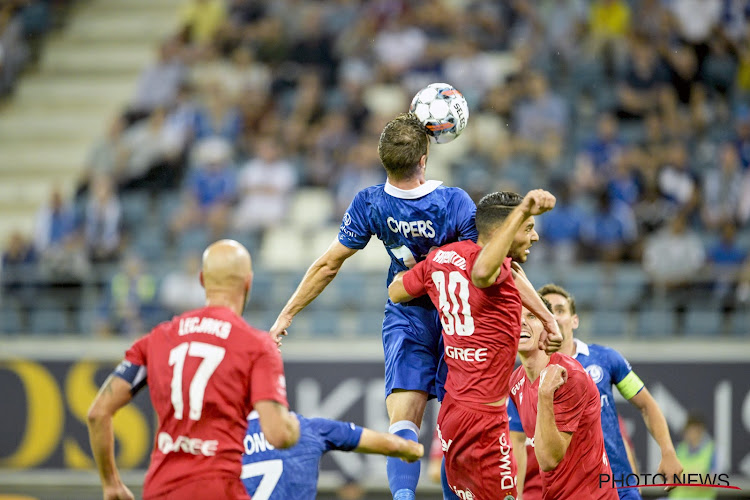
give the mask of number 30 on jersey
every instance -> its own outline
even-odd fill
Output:
[[[450,335],[469,336],[474,333],[474,323],[469,302],[469,281],[458,271],[449,272],[446,284],[446,273],[442,271],[434,271],[431,276],[439,294],[439,300],[440,318],[445,334]]]

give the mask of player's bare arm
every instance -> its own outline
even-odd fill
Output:
[[[628,400],[641,411],[643,420],[649,432],[659,445],[661,452],[661,459],[657,471],[658,474],[664,474],[667,478],[671,478],[675,475],[681,475],[683,471],[683,467],[677,457],[665,418],[657,403],[645,386],[639,393]],[[672,488],[665,488],[668,490]]]
[[[325,253],[314,262],[307,271],[301,282],[282,310],[270,331],[273,339],[279,344],[280,337],[287,334],[286,329],[291,325],[293,318],[317,297],[334,278],[337,274],[345,260],[355,254],[357,250],[346,247],[337,240],[334,240]]]
[[[424,446],[414,441],[407,440],[393,434],[381,433],[364,427],[358,446],[354,451],[361,453],[366,453],[379,454],[399,458],[408,462],[414,462],[420,459],[424,454]]]
[[[527,464],[526,436],[524,432],[510,431],[511,440],[514,457],[517,465],[517,477],[516,488],[519,494],[518,495],[517,500],[521,500],[523,488],[524,487]]]
[[[535,437],[535,453],[541,469],[546,472],[553,470],[563,459],[570,443],[573,434],[569,432],[563,432],[558,429],[555,421],[554,408],[554,392],[567,381],[567,370],[558,364],[549,364],[540,374],[540,382],[538,394],[538,408]]]
[[[113,416],[119,409],[129,403],[132,397],[130,384],[121,378],[110,375],[102,386],[87,414],[87,422],[91,447],[103,488],[103,499],[108,500],[133,500],[134,496],[122,481],[115,462],[114,443],[114,437],[112,425]]]
[[[562,345],[563,337],[553,313],[551,313],[535,289],[517,263],[512,262],[512,271],[515,283],[520,295],[523,306],[532,312],[542,322],[544,329],[540,336],[539,342],[540,348],[549,353],[558,351]]]
[[[392,302],[397,303],[406,302],[412,300],[413,298],[406,290],[403,283],[403,277],[406,271],[402,271],[395,276],[388,288],[388,293],[389,297]]]
[[[255,403],[254,408],[258,413],[261,427],[267,441],[276,448],[283,449],[288,448],[296,444],[299,439],[300,434],[299,421],[295,415],[289,411],[285,406],[275,401],[267,400],[263,400]]]
[[[515,235],[522,225],[529,217],[544,213],[555,207],[555,197],[550,193],[543,190],[533,190],[526,195],[521,203],[511,213],[483,246],[472,269],[472,283],[479,288],[485,288],[491,286],[499,275],[503,262],[509,251]]]

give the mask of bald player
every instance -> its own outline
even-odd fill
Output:
[[[239,477],[248,415],[255,409],[266,440],[276,448],[286,448],[295,444],[299,437],[299,421],[288,410],[282,361],[275,343],[267,333],[250,326],[241,318],[253,277],[250,254],[242,245],[232,240],[221,240],[210,245],[204,252],[200,280],[206,292],[206,306],[183,314],[157,326],[148,334],[135,342],[126,353],[125,358],[103,384],[88,413],[88,423],[91,446],[103,487],[105,500],[134,499],[133,495],[123,483],[115,463],[112,418],[142,388],[148,383],[151,400],[158,417],[158,430],[143,490],[143,499],[164,498],[167,494],[170,499],[250,499]]]

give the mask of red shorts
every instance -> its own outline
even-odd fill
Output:
[[[442,403],[438,417],[438,429],[445,456],[445,466],[448,483],[459,498],[478,500],[507,500],[516,498],[516,464],[511,446],[506,405],[494,407],[478,403],[458,402],[447,393]]]
[[[251,500],[240,478],[226,475],[217,475],[210,477],[182,483],[173,488],[169,491],[154,495],[150,495],[144,491],[144,500],[192,500],[196,499],[207,500]]]

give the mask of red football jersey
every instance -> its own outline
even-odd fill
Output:
[[[282,360],[275,344],[268,334],[249,326],[243,319],[225,307],[207,307],[186,313],[160,325],[136,342],[126,353],[126,362],[139,367],[138,379],[130,382],[137,385],[147,381],[153,406],[158,416],[158,430],[144,486],[144,498],[158,496],[170,490],[177,484],[217,475],[230,475],[239,479],[241,469],[242,443],[247,427],[247,417],[258,400],[273,400],[288,407]]]
[[[508,395],[508,382],[515,360],[521,325],[521,299],[513,279],[510,267],[511,259],[506,257],[495,284],[483,289],[473,286],[471,279],[471,270],[482,247],[469,240],[446,245],[429,254],[427,258],[404,275],[403,282],[406,291],[414,298],[427,293],[440,313],[445,351],[444,358],[449,368],[445,389],[455,400],[476,403],[489,403],[499,401]]]
[[[547,472],[541,471],[544,499],[597,499],[618,500],[617,489],[603,487],[599,488],[599,474],[612,474],[605,451],[600,418],[600,397],[596,386],[584,369],[574,358],[560,353],[553,353],[550,357],[550,364],[559,364],[567,370],[568,379],[554,394],[554,411],[557,428],[561,431],[573,433],[571,441],[563,459],[554,470]],[[535,436],[540,376],[532,384],[527,377],[524,369],[521,365],[511,376],[510,395],[517,407],[524,430],[530,436]]]
[[[523,500],[541,500],[543,496],[542,493],[542,480],[539,466],[534,449],[534,439],[532,434],[532,438],[527,436],[526,441],[527,463],[526,472],[523,490]]]

